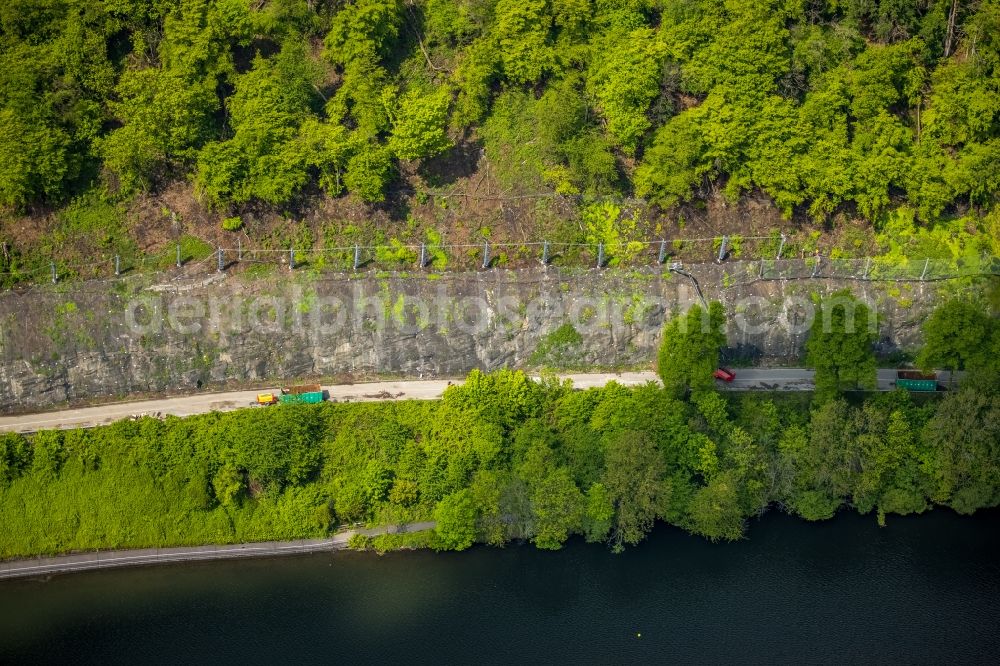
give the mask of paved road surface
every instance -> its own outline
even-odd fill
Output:
[[[59,429],[96,426],[113,422],[136,414],[186,416],[214,411],[229,411],[249,406],[261,390],[220,393],[196,393],[184,396],[143,401],[119,403],[42,413],[0,417],[0,431],[30,432],[42,429]],[[396,381],[324,386],[331,400],[350,402],[417,399],[428,400],[440,398],[449,384],[462,384],[462,380],[441,380]],[[574,385],[583,388],[602,386],[613,379],[625,384],[632,385],[657,380],[654,372],[643,373],[564,375],[574,380]]]
[[[0,417],[0,431],[31,432],[42,429],[59,429],[102,425],[137,414],[186,416],[214,411],[227,411],[250,406],[259,391],[239,391],[223,393],[197,393],[184,396],[145,401],[121,403],[35,414]],[[401,399],[438,399],[450,383],[461,384],[462,380],[408,380],[329,386],[324,387],[332,400],[356,402]],[[741,368],[736,370],[736,380],[730,384],[717,382],[720,388],[735,390],[779,390],[784,391],[807,390],[812,388],[813,371],[793,368],[752,369]],[[588,388],[602,386],[613,380],[627,386],[658,381],[655,372],[567,374],[559,377],[571,379],[576,388]],[[878,390],[893,390],[896,370],[878,370]],[[939,373],[942,383],[947,383],[948,372]]]
[[[814,371],[800,368],[737,368],[736,373],[736,379],[732,383],[721,387],[737,390],[809,390],[813,388]],[[877,388],[881,391],[890,391],[894,389],[897,369],[878,369],[877,374]],[[950,373],[943,371],[938,373],[939,382],[947,386]]]
[[[187,547],[109,551],[4,561],[0,562],[0,580],[10,578],[44,576],[61,573],[118,567],[246,557],[260,557],[345,549],[351,537],[358,533],[374,536],[387,533],[405,533],[429,530],[436,526],[432,521],[404,525],[345,531],[324,539]]]

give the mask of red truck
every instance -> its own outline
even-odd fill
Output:
[[[713,374],[713,378],[727,382],[732,382],[735,378],[735,372],[728,368],[718,368]]]

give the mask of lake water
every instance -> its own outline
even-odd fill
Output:
[[[0,582],[0,662],[253,663],[308,662],[491,663],[516,661],[759,663],[996,663],[1000,641],[1000,511],[964,517],[940,510],[919,517],[889,518],[889,527],[880,529],[873,518],[847,514],[817,525],[773,513],[752,524],[748,541],[717,546],[662,526],[642,545],[616,557],[600,546],[574,542],[555,554],[524,546],[441,554],[418,552],[385,555],[341,553],[74,574],[43,581]]]

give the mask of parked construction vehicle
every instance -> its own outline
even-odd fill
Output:
[[[899,370],[897,373],[896,386],[912,392],[933,392],[938,390],[937,373],[925,374],[918,371],[904,370]]]
[[[320,385],[316,384],[310,385],[302,385],[282,388],[279,399],[282,404],[314,404],[323,402],[324,398],[324,393]]]
[[[279,403],[279,399],[277,395],[268,391],[267,393],[261,393],[257,394],[255,402],[251,403],[252,405],[265,406],[277,404]]]
[[[266,392],[258,393],[255,401],[251,404],[257,406],[267,406],[279,404],[316,404],[324,401],[325,397],[323,390],[320,385],[314,384],[310,385],[302,385],[283,388],[278,392]]]

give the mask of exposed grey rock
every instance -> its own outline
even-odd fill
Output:
[[[100,282],[43,287],[0,295],[0,399],[3,411],[27,410],[101,397],[193,390],[236,383],[283,382],[294,378],[381,375],[420,377],[462,375],[474,368],[525,367],[533,351],[549,332],[569,320],[583,337],[573,357],[590,366],[621,367],[652,364],[665,316],[685,310],[700,299],[689,278],[654,269],[639,271],[561,271],[550,267],[533,271],[445,274],[436,279],[420,274],[389,276],[311,276],[302,272],[249,280],[231,276],[156,284]],[[707,299],[722,300],[730,316],[728,354],[759,364],[799,362],[807,331],[801,324],[811,298],[848,287],[878,311],[880,323],[878,353],[887,356],[919,345],[921,324],[937,300],[936,288],[920,284],[900,286],[838,280],[761,281],[754,279],[754,265],[690,266]],[[722,273],[748,276],[740,285]]]

